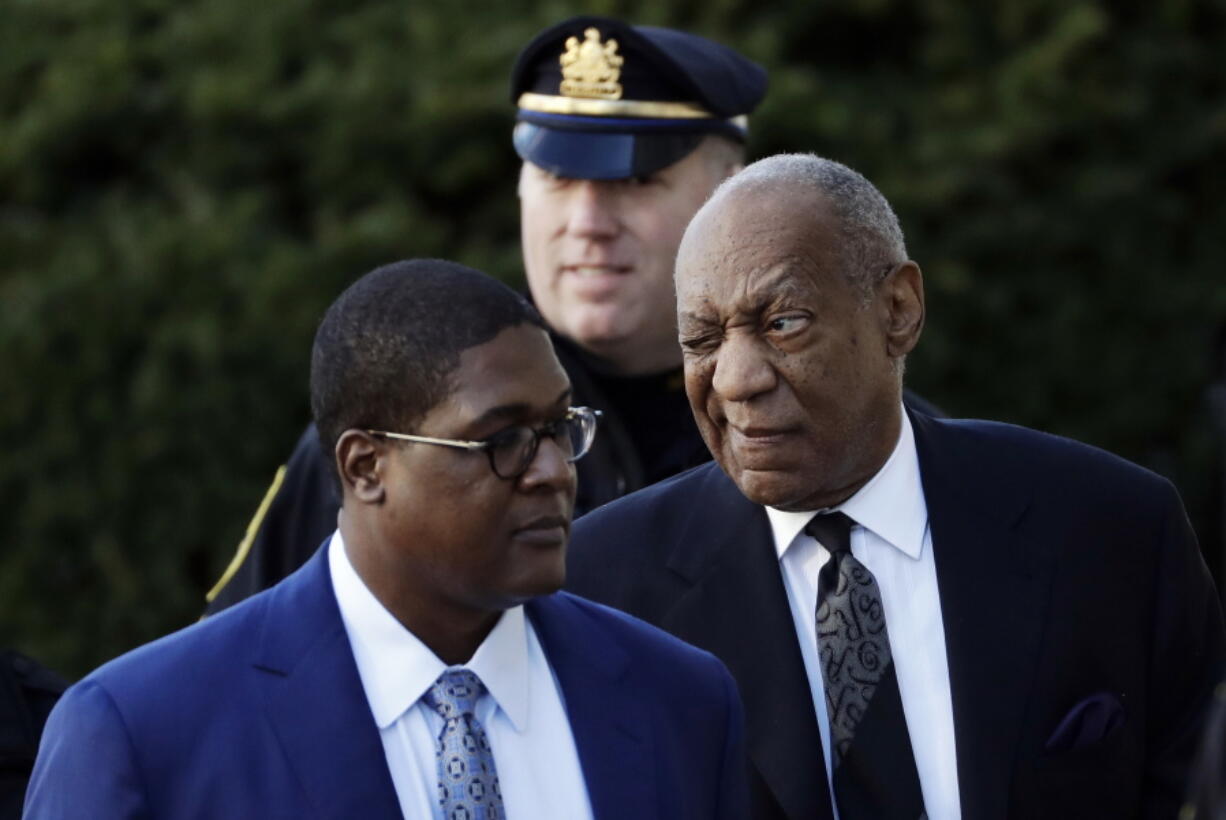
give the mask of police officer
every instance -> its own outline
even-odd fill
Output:
[[[521,53],[513,69],[511,90],[518,112],[512,140],[523,161],[519,185],[524,263],[531,296],[553,331],[554,347],[574,386],[574,402],[601,410],[601,432],[591,453],[578,466],[577,514],[709,459],[683,392],[671,269],[686,224],[716,185],[743,165],[749,115],[766,93],[764,69],[728,48],[698,35],[595,17],[575,17],[543,31]],[[209,594],[209,612],[217,611],[271,585],[299,566],[335,527],[338,506],[331,468],[332,454],[321,451],[314,429],[307,430],[274,480],[229,568]]]

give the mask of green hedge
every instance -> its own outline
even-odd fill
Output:
[[[873,179],[896,205],[927,280],[930,323],[908,373],[913,386],[955,414],[1002,418],[1082,438],[1174,475],[1200,522],[1219,512],[1208,500],[1213,441],[1202,414],[1210,333],[1226,315],[1225,191],[1226,187],[1226,13],[1221,2],[1108,3],[848,0],[815,4],[597,2],[581,9],[560,3],[407,4],[369,0],[282,0],[266,4],[226,0],[8,0],[0,33],[0,495],[5,508],[0,557],[0,639],[73,674],[197,617],[207,587],[227,561],[266,485],[306,420],[306,363],[314,322],[345,283],[377,264],[406,256],[447,256],[520,281],[507,73],[518,49],[544,25],[580,10],[687,27],[735,45],[770,69],[773,89],[754,124],[753,153],[808,149],[846,161]]]

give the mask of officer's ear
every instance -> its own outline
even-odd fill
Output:
[[[704,152],[717,182],[721,182],[744,168],[746,159],[745,147],[741,144],[721,135],[708,135],[700,149]]]
[[[388,454],[388,443],[362,430],[350,429],[343,432],[338,439],[335,450],[335,456],[344,496],[353,496],[358,502],[366,504],[380,504],[387,494],[382,480]]]

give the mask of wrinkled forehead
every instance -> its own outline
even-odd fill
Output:
[[[801,243],[814,240],[836,222],[834,209],[821,193],[786,180],[756,179],[745,183],[735,174],[705,202],[688,225],[682,244],[683,248],[692,239],[697,247],[709,247],[722,244],[739,245],[748,238],[757,237],[771,241],[786,241]]]
[[[680,311],[685,303],[716,299],[723,300],[762,298],[764,294],[796,294],[813,290],[815,273],[837,265],[837,241],[821,202],[809,197],[772,196],[770,191],[749,190],[723,193],[702,208],[688,227],[679,250],[675,276]]]
[[[791,303],[810,304],[819,294],[818,279],[812,259],[793,255],[755,259],[751,253],[741,257],[719,258],[717,263],[703,270],[684,274],[685,280],[678,278],[678,316],[683,323],[687,320],[711,321],[755,316],[775,306]]]

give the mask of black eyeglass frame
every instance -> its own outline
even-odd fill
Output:
[[[581,442],[582,446],[565,458],[568,463],[574,463],[589,452],[596,433],[598,420],[603,412],[588,407],[569,407],[561,418],[535,428],[521,425],[504,430],[487,439],[477,441],[441,438],[374,430],[364,430],[369,435],[414,443],[422,443],[473,451],[485,451],[491,469],[497,477],[507,480],[516,479],[524,474],[535,459],[542,437],[555,437],[565,424],[578,420],[583,437]],[[526,447],[520,464],[511,475],[503,475],[495,464],[495,449],[499,443],[499,439],[516,429],[528,429],[533,435],[532,443]]]

